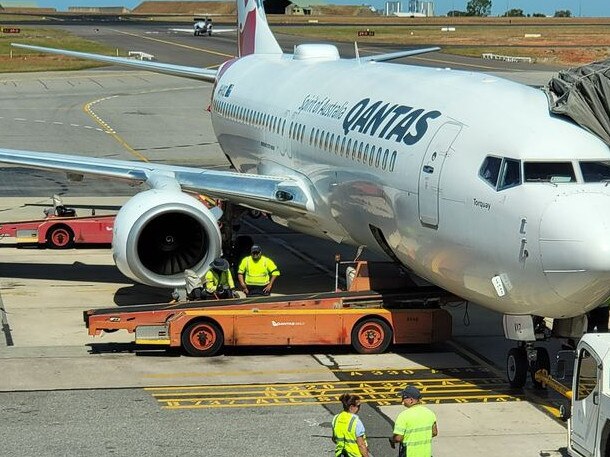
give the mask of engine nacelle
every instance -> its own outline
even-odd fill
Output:
[[[216,217],[203,203],[180,191],[161,189],[152,189],[135,195],[121,208],[115,219],[112,247],[114,260],[120,271],[128,277],[136,281],[150,286],[174,288],[185,285],[184,269],[191,269],[202,275],[208,268],[212,260],[220,255],[222,246],[220,232]]]

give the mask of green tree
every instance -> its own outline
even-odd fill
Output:
[[[522,9],[510,9],[503,14],[503,17],[525,17],[525,14],[524,14]]]
[[[466,16],[468,15],[465,11],[453,10],[452,10],[447,12],[447,17],[459,17]]]
[[[469,0],[466,7],[466,11],[468,16],[479,16],[481,17],[490,15],[492,4],[492,0]]]
[[[532,17],[546,17],[546,15],[542,13],[534,13],[533,12]]]
[[[555,11],[554,17],[572,17],[572,14],[570,10],[559,10]]]

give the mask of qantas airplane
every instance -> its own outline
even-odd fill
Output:
[[[540,90],[480,73],[390,64],[382,62],[438,48],[343,59],[333,44],[302,44],[291,54],[283,53],[267,24],[261,0],[238,1],[238,56],[214,70],[126,59],[24,45],[18,47],[124,65],[214,83],[210,114],[219,143],[235,170],[231,172],[37,152],[0,149],[0,162],[145,183],[151,188],[129,200],[117,215],[112,249],[117,266],[127,277],[152,286],[176,287],[183,284],[185,268],[203,272],[222,249],[216,214],[183,191],[196,191],[237,205],[270,213],[275,221],[298,231],[339,242],[361,245],[390,256],[415,274],[467,300],[505,314],[505,334],[519,345],[508,353],[507,368],[511,385],[524,385],[528,366],[548,364],[548,353],[533,343],[548,336],[535,316],[551,317],[571,329],[583,322],[582,315],[610,297],[610,156],[607,144],[570,121],[549,113],[546,95]]]

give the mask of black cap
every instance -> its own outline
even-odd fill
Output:
[[[258,245],[253,245],[251,248],[251,253],[253,253],[258,252],[256,253],[261,253],[262,251],[261,247]]]
[[[402,392],[402,399],[408,398],[412,398],[413,399],[418,400],[422,398],[422,396],[420,392],[416,387],[412,386],[407,386]]]
[[[216,258],[210,265],[211,268],[221,271],[227,271],[229,268],[229,262],[226,260],[222,258]]]

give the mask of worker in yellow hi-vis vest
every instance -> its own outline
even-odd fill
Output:
[[[263,256],[261,247],[257,245],[253,245],[251,249],[251,255],[244,258],[240,263],[238,269],[238,280],[242,289],[248,296],[255,295],[269,295],[272,289],[273,285],[280,273],[276,265],[270,258]]]
[[[402,392],[402,403],[407,409],[399,414],[396,420],[393,432],[393,436],[389,439],[393,449],[396,443],[399,443],[399,457],[432,457],[432,438],[437,436],[438,432],[435,414],[429,409],[420,403],[421,398],[421,394],[419,390],[412,386],[407,386]]]
[[[346,393],[340,396],[340,400],[343,406],[343,411],[335,416],[332,421],[332,439],[336,446],[335,451],[335,457],[371,457],[368,450],[364,426],[357,414],[360,409],[360,398],[356,395]]]

